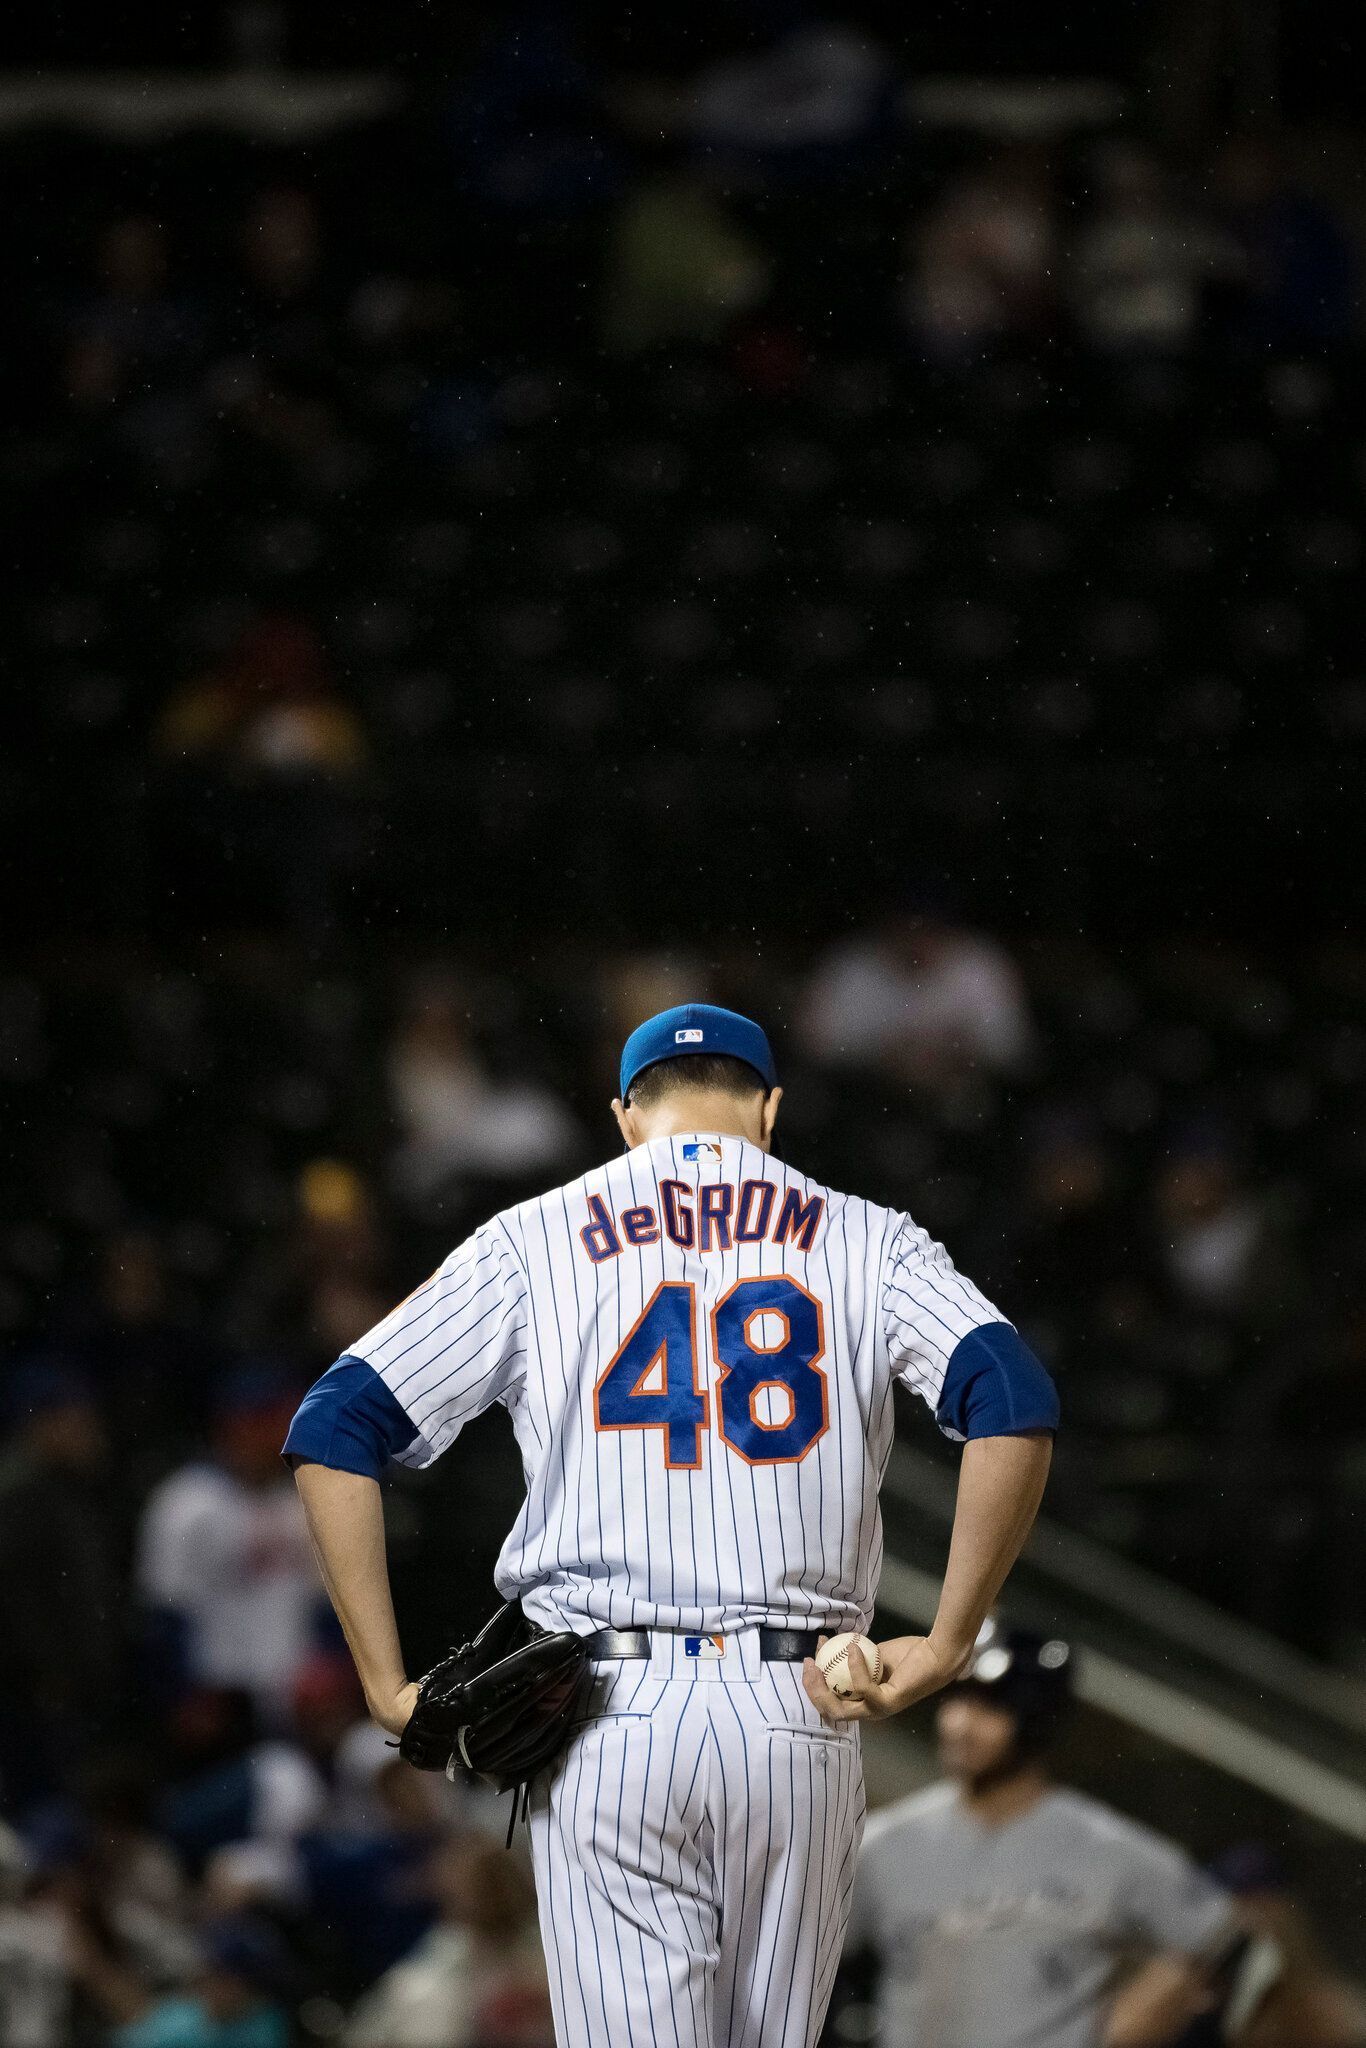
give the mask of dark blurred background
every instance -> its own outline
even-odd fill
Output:
[[[614,1052],[641,1016],[690,995],[754,1010],[778,1041],[788,1153],[816,1176],[913,1210],[1057,1371],[1066,1417],[1049,1503],[1055,1520],[1346,1674],[1366,1675],[1361,1539],[1366,1483],[1366,869],[1361,848],[1363,365],[1360,50],[1338,17],[1256,1],[918,10],[746,0],[652,15],[599,6],[315,8],[252,0],[191,10],[145,5],[100,33],[31,14],[9,23],[0,105],[5,613],[0,802],[3,873],[0,1560],[0,1969],[16,1970],[5,2047],[100,2041],[205,1964],[191,1929],[208,1915],[224,1982],[268,1982],[290,2025],[318,2039],[436,1916],[469,1933],[488,1898],[513,1955],[526,1902],[485,1872],[475,1825],[375,1749],[321,1605],[277,1443],[296,1393],[485,1215],[606,1155]],[[413,1669],[481,1614],[519,1478],[510,1437],[491,1424],[389,1500],[396,1583]]]

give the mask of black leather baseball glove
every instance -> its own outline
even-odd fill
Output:
[[[561,1754],[588,1683],[589,1659],[583,1640],[569,1632],[547,1632],[528,1620],[517,1605],[504,1605],[474,1639],[437,1664],[421,1681],[417,1702],[399,1743],[401,1757],[422,1770],[443,1770],[456,1763],[504,1791],[525,1786]]]

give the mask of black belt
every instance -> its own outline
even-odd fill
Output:
[[[652,1631],[638,1629],[623,1630],[604,1628],[584,1639],[590,1656],[605,1660],[647,1660],[651,1656]],[[800,1662],[816,1655],[820,1634],[761,1626],[758,1631],[760,1659],[769,1662]],[[683,1631],[657,1631],[653,1633],[676,1639],[688,1635]]]

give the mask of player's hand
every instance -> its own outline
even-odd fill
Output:
[[[950,1683],[958,1674],[965,1659],[950,1657],[923,1636],[908,1636],[880,1642],[883,1677],[875,1681],[857,1644],[850,1647],[847,1666],[852,1691],[846,1696],[834,1693],[813,1658],[805,1659],[802,1684],[823,1718],[831,1723],[888,1719]]]
[[[375,1722],[392,1736],[401,1736],[416,1705],[419,1689],[418,1681],[411,1681],[402,1685],[395,1693],[368,1701],[370,1713]]]

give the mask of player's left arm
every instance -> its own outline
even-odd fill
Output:
[[[390,1734],[401,1735],[416,1702],[418,1685],[406,1678],[388,1576],[382,1495],[377,1481],[370,1476],[301,1459],[296,1465],[295,1475],[319,1569],[351,1652],[372,1718]]]
[[[418,1690],[404,1672],[388,1577],[380,1478],[390,1458],[420,1469],[452,1444],[463,1425],[495,1403],[513,1399],[525,1373],[527,1320],[524,1276],[496,1222],[480,1230],[310,1389],[291,1425],[283,1453],[293,1466],[321,1573],[353,1655],[371,1713],[391,1734],[403,1731]]]

